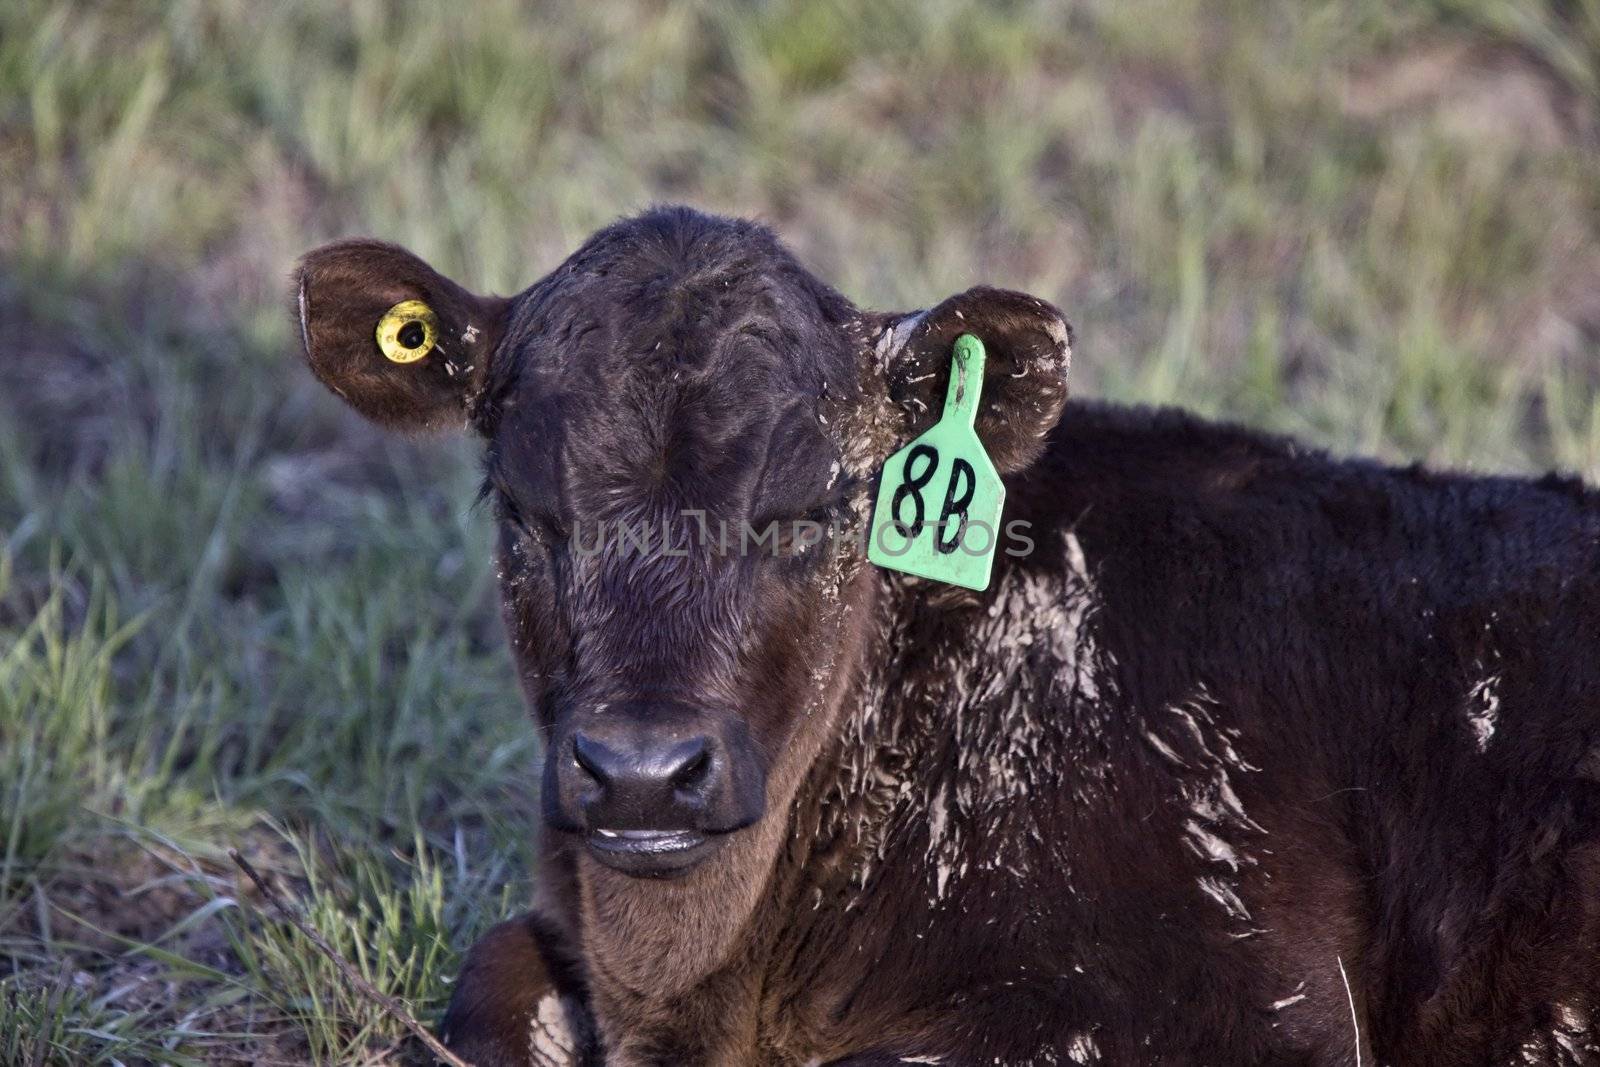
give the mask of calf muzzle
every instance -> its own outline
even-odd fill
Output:
[[[590,855],[607,866],[634,875],[659,877],[682,873],[707,857],[727,835],[756,821],[764,808],[764,774],[741,723],[708,721],[710,717],[673,709],[610,709],[586,715],[558,737],[547,757],[544,791],[545,815],[554,828],[583,835]]]

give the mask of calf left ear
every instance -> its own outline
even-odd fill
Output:
[[[304,256],[295,274],[295,303],[304,354],[313,372],[322,382],[368,419],[390,428],[418,431],[463,425],[469,419],[506,326],[510,300],[473,295],[403,248],[375,240],[347,240],[324,246]]]
[[[1004,475],[1030,466],[1043,450],[1046,435],[1058,420],[1068,393],[1072,330],[1060,311],[1046,301],[1018,292],[980,287],[965,291],[924,312],[882,318],[877,350],[891,399],[904,411],[909,422],[907,439],[923,432],[940,418],[950,371],[954,341],[967,332],[982,340],[987,356],[976,430],[997,470]]]

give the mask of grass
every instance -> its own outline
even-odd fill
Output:
[[[398,1063],[414,1057],[396,1024],[352,997],[322,960],[243,889],[224,856],[235,845],[301,897],[314,924],[376,984],[434,1018],[464,946],[526,895],[537,754],[503,653],[470,441],[394,441],[360,424],[296,366],[283,288],[295,255],[338,234],[373,233],[404,242],[471,287],[512,293],[546,271],[595,226],[659,199],[766,217],[823,273],[864,304],[915,307],[982,280],[1056,300],[1078,326],[1077,392],[1187,405],[1347,450],[1482,469],[1600,473],[1600,4],[1593,0],[1352,0],[1035,2],[780,0],[757,4],[444,5],[16,2],[0,7],[0,987],[0,1064]]]

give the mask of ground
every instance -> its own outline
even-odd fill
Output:
[[[920,307],[979,280],[1055,300],[1078,327],[1077,393],[1180,404],[1387,459],[1600,477],[1600,10],[1597,0],[1298,0],[1079,0],[1075,3],[789,0],[752,4],[414,5],[217,2],[15,3],[0,5],[0,1063],[400,1063],[413,1055],[397,1022],[358,997],[241,882],[224,851],[242,848],[376,984],[434,1020],[474,932],[517,908],[527,884],[537,753],[502,652],[472,443],[389,439],[362,425],[296,365],[284,281],[297,254],[325,239],[364,232],[403,242],[477,290],[514,292],[545,272],[595,226],[657,200],[764,217],[823,275],[871,306]]]

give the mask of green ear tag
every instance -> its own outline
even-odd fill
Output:
[[[885,462],[872,523],[868,559],[879,566],[979,591],[987,588],[998,541],[1005,489],[974,430],[983,379],[985,352],[980,340],[969,333],[956,338],[945,406],[940,421]]]

